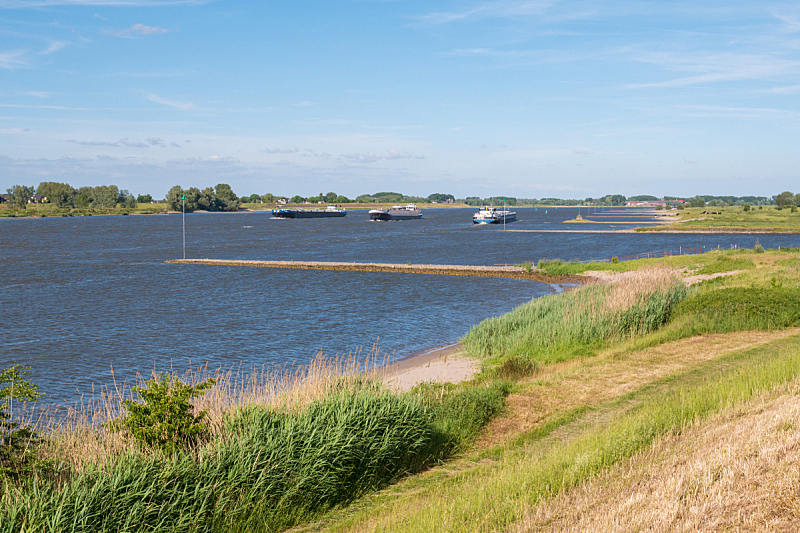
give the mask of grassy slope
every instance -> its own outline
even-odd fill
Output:
[[[767,206],[762,209],[752,208],[745,212],[742,206],[734,207],[718,207],[690,208],[679,211],[680,220],[671,225],[637,229],[636,231],[715,230],[719,231],[730,230],[767,230],[782,232],[800,233],[800,211],[793,212],[788,208],[779,210],[774,206]]]
[[[340,531],[477,531],[554,529],[571,523],[569,519],[551,521],[550,517],[570,516],[564,505],[574,490],[585,492],[586,506],[600,505],[593,513],[598,520],[606,514],[603,506],[614,498],[592,500],[581,484],[598,474],[608,476],[621,487],[617,491],[633,490],[620,480],[632,460],[647,463],[651,447],[689,427],[702,427],[706,417],[723,417],[770,397],[775,386],[795,378],[797,363],[785,364],[800,353],[800,330],[796,328],[759,332],[707,333],[698,337],[688,323],[671,323],[660,332],[618,342],[595,351],[597,355],[540,367],[535,375],[518,383],[504,416],[494,420],[472,451],[450,465],[404,481],[309,529]],[[800,257],[795,253],[769,252],[762,254],[724,252],[666,260],[689,263],[695,270],[726,271],[720,263],[751,264],[746,272],[701,283],[700,293],[722,287],[800,289]],[[631,264],[618,264],[609,267],[625,271]],[[769,362],[772,366],[753,367],[756,362]],[[632,515],[618,519],[634,520],[635,508]],[[552,500],[553,507],[538,507]]]

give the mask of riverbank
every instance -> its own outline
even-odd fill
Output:
[[[492,368],[516,379],[504,412],[487,426],[472,449],[440,471],[407,480],[303,531],[365,532],[382,531],[637,531],[646,526],[669,532],[677,522],[687,529],[702,529],[708,524],[733,529],[749,524],[749,530],[760,529],[764,522],[749,518],[750,511],[776,525],[794,524],[793,509],[785,505],[791,487],[795,487],[793,453],[781,453],[800,440],[800,429],[790,424],[795,403],[789,401],[799,389],[800,313],[794,292],[783,294],[781,286],[800,287],[800,257],[796,251],[755,253],[745,249],[669,259],[693,261],[692,269],[678,272],[687,279],[700,272],[725,269],[725,276],[700,280],[665,324],[650,332],[575,350],[575,344],[564,343],[561,357],[536,360],[536,364],[523,364],[537,350],[513,348],[522,339],[511,325],[546,313],[515,313],[485,322],[505,332],[497,338],[508,343],[484,362],[484,372]],[[785,306],[782,297],[794,302],[784,323],[759,322]],[[782,490],[766,491],[734,474],[744,470]],[[634,264],[609,266],[623,270],[658,265],[662,260],[645,260]],[[733,268],[749,261],[751,268],[737,272]],[[705,434],[701,448],[692,435]],[[771,413],[758,423],[755,414]]]

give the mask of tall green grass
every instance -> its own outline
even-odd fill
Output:
[[[682,336],[701,333],[723,333],[733,331],[756,330],[771,330],[800,325],[800,289],[786,288],[733,287],[707,291],[698,293],[684,300],[675,308],[674,319],[676,326],[687,330]]]
[[[223,531],[277,531],[307,520],[447,457],[465,444],[501,405],[508,388],[464,385],[437,395],[429,391],[398,395],[374,386],[364,385],[359,389],[343,390],[301,408],[277,410],[251,404],[230,414],[215,442],[189,452],[166,455],[150,450],[134,449],[103,465],[88,465],[79,473],[62,472],[57,476],[38,475],[17,484],[4,480],[0,497],[0,532],[97,532],[142,531],[204,532]]]
[[[687,293],[686,287],[667,271],[654,269],[635,273],[612,285],[592,285],[558,295],[540,298],[519,307],[506,315],[486,320],[471,329],[462,341],[471,353],[497,363],[510,357],[549,363],[589,353],[608,342],[646,333],[655,330],[666,322],[673,308]]]

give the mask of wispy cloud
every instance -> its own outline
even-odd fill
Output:
[[[166,99],[154,94],[149,94],[145,97],[152,102],[172,107],[183,110],[190,110],[195,108],[194,104],[187,102],[178,102]]]
[[[720,53],[694,53],[684,55],[661,53],[637,57],[637,61],[658,65],[674,71],[682,71],[696,74],[674,78],[662,81],[630,85],[629,88],[668,87],[678,87],[713,83],[727,81],[765,79],[794,72],[800,67],[800,61],[779,58],[769,55]]]
[[[376,162],[380,160],[413,159],[412,158],[421,159],[425,156],[415,156],[407,152],[400,152],[396,150],[390,150],[383,153],[377,153],[369,152],[365,154],[341,154],[342,158],[349,161],[359,163],[367,163]]]
[[[299,152],[299,147],[295,147],[293,148],[267,148],[261,151],[264,153],[271,154],[286,154],[295,153]]]
[[[800,84],[796,85],[784,86],[777,87],[773,87],[765,92],[771,93],[780,94],[791,94],[795,93],[800,92]]]
[[[44,50],[38,53],[42,55],[46,55],[54,53],[68,46],[71,43],[64,41],[55,41],[50,43],[48,47]]]
[[[0,68],[11,70],[27,66],[27,61],[23,58],[27,51],[23,50],[15,50],[17,51],[4,52],[0,52]]]
[[[773,120],[780,117],[791,118],[796,118],[798,113],[782,109],[768,108],[755,108],[716,106],[702,105],[690,105],[688,106],[681,106],[676,109],[688,116],[708,118],[708,117],[721,118],[727,118],[760,119],[765,118]]]
[[[92,6],[110,6],[133,7],[151,7],[181,5],[201,5],[209,3],[215,0],[0,0],[0,9],[15,9],[34,8],[67,5]]]
[[[156,136],[140,141],[124,138],[114,142],[102,141],[80,141],[72,139],[67,140],[67,142],[85,146],[99,146],[120,147],[137,148],[166,147],[166,142]],[[178,146],[174,143],[171,143],[170,146]]]
[[[559,2],[556,0],[498,0],[483,3],[471,8],[458,11],[441,11],[429,13],[418,18],[421,22],[429,24],[443,24],[477,18],[503,18],[540,15]]]
[[[132,37],[136,35],[152,35],[169,33],[171,30],[158,27],[153,27],[138,23],[124,30],[117,31],[107,30],[102,33],[105,35],[123,37]]]
[[[177,159],[167,161],[166,164],[174,166],[205,166],[211,165],[220,166],[236,166],[241,162],[238,158],[216,155],[212,155],[207,157],[196,157]]]

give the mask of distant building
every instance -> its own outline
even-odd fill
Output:
[[[281,197],[283,198],[278,198],[275,200],[277,204],[285,205],[289,203],[290,203],[290,199],[285,197]]]

